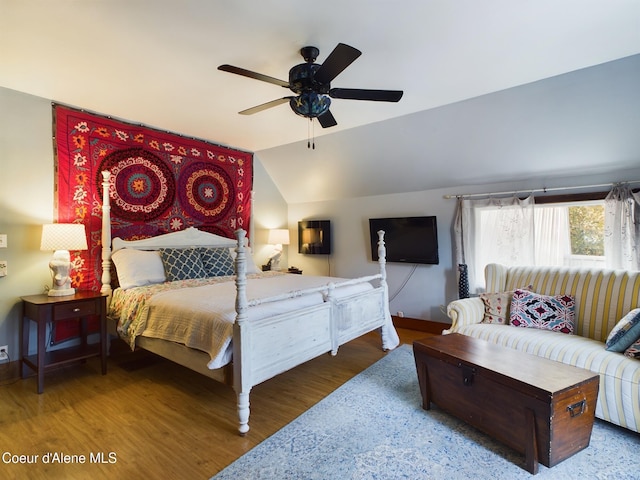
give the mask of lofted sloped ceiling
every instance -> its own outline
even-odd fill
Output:
[[[574,174],[577,168],[582,175],[639,166],[640,3],[636,0],[541,0],[521,2],[510,0],[413,0],[402,2],[375,0],[328,0],[318,3],[288,0],[216,2],[205,0],[58,0],[0,0],[0,86],[120,118],[255,152],[288,202],[300,202],[522,179]],[[339,124],[327,130],[294,114],[286,104],[251,116],[240,116],[236,112],[289,94],[284,88],[216,70],[218,65],[227,63],[286,80],[289,68],[302,61],[298,50],[307,44],[320,48],[320,64],[339,41],[360,49],[364,54],[332,82],[332,86],[351,88],[402,89],[405,95],[399,103],[334,100],[331,109]],[[309,135],[315,135],[316,150],[306,150]]]

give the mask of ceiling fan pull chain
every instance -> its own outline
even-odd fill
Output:
[[[315,126],[313,123],[313,118],[309,118],[308,131],[308,149],[314,149],[315,151]]]

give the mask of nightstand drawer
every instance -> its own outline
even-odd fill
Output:
[[[96,310],[96,301],[83,301],[79,302],[74,302],[67,304],[55,305],[53,315],[56,320],[59,320],[84,316],[97,313]]]

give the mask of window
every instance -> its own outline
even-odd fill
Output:
[[[465,201],[463,216],[464,243],[466,248],[471,291],[478,291],[484,287],[484,268],[489,263],[497,263],[510,266],[527,265],[562,266],[592,268],[605,267],[604,246],[604,194],[586,196],[541,197],[532,202],[532,197],[525,199],[512,198]]]
[[[571,202],[537,205],[534,209],[534,222],[536,234],[536,245],[535,264],[540,265],[555,265],[581,267],[605,267],[604,246],[604,200],[599,200]]]
[[[515,195],[511,197],[478,199],[460,199],[454,225],[457,263],[466,265],[469,282],[469,292],[476,293],[484,288],[484,268],[489,263],[497,263],[510,266],[537,265],[640,270],[640,192],[633,192],[628,184],[614,186],[610,192],[605,192],[555,196],[542,195],[533,199],[533,195],[523,199]]]

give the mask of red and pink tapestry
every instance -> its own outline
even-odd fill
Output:
[[[239,228],[249,229],[253,175],[252,154],[206,142],[61,106],[54,104],[53,111],[55,143],[55,168],[57,221],[63,223],[82,223],[86,226],[89,249],[84,252],[71,252],[74,272],[72,286],[82,289],[99,290],[101,273],[102,170],[111,171],[109,193],[111,200],[112,236],[130,239],[144,238],[192,227],[229,237]]]

